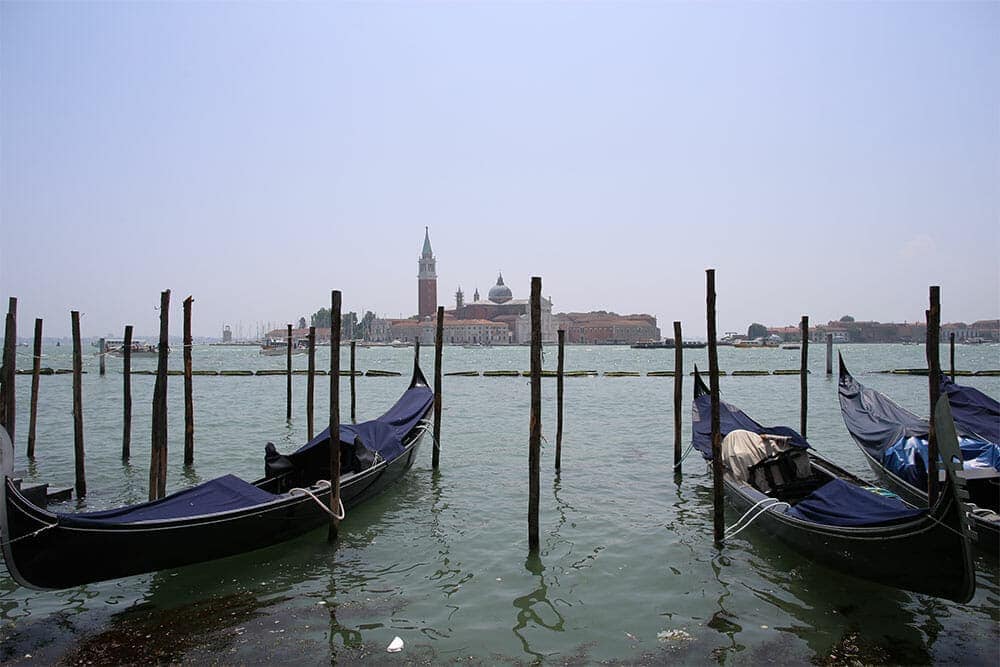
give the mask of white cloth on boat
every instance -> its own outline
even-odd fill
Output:
[[[749,468],[767,457],[792,448],[788,437],[768,434],[759,434],[746,430],[733,430],[721,442],[721,459],[725,473],[731,476],[738,481],[747,482],[749,478]]]

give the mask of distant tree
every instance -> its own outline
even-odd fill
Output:
[[[322,308],[311,316],[311,325],[320,328],[329,328],[331,324],[331,311],[327,308]]]
[[[851,323],[855,322],[855,318],[849,315],[844,315],[846,316],[841,317],[839,321],[843,323]]]
[[[373,323],[377,316],[371,311],[366,311],[360,323],[361,335],[364,340],[371,340],[371,331]]]
[[[306,321],[304,317],[300,317],[298,323],[298,328],[301,329],[305,329],[307,325],[306,326]]]
[[[341,339],[352,339],[354,336],[358,321],[356,312],[352,312],[342,314],[341,329]],[[320,328],[329,328],[331,325],[331,311],[327,308],[322,308],[311,316],[311,325]]]
[[[767,335],[767,328],[762,324],[758,323],[754,323],[749,326],[747,334],[748,338],[752,339],[766,337]]]

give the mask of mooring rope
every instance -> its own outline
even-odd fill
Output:
[[[340,511],[339,515],[335,513],[321,500],[310,490],[306,488],[296,487],[289,490],[289,495],[294,495],[296,491],[304,493],[310,497],[326,512],[333,518],[341,522],[346,517],[346,511],[343,504],[342,499],[338,498],[338,502],[340,507]],[[315,486],[329,489],[333,485],[327,480],[319,480]]]
[[[675,469],[679,468],[683,462],[688,456],[694,448],[693,442],[683,454],[680,459],[673,467]]]
[[[0,543],[6,546],[27,538],[35,537],[43,532],[56,527],[60,524],[57,523],[43,525],[43,527],[34,531],[5,542]]]
[[[790,507],[789,503],[768,496],[756,503],[741,516],[739,520],[724,530],[724,539],[728,539],[735,536],[751,524],[760,516],[768,510],[777,506],[782,505]],[[740,525],[754,510],[758,510],[756,514],[748,520],[746,524],[741,526]],[[772,501],[771,504],[763,505],[766,501]]]

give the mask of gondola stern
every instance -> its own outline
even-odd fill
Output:
[[[13,487],[13,445],[5,428],[0,427],[0,549],[9,574],[13,580],[23,587],[38,590],[50,590],[50,588],[39,585],[26,579],[17,566],[13,549],[13,543],[25,535],[12,535],[11,530],[10,512],[18,511],[17,502],[31,503],[22,497],[18,497],[17,491]]]
[[[416,387],[429,387],[430,385],[423,373],[420,367],[418,358],[414,359],[413,375],[408,389],[412,389]]]
[[[705,383],[698,369],[697,364],[694,367],[694,400],[702,396],[710,394],[710,389]]]

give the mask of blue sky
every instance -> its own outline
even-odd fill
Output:
[[[104,335],[132,322],[140,334],[155,332],[160,289],[172,288],[177,332],[182,298],[194,295],[194,333],[218,336],[224,323],[286,322],[329,304],[329,289],[342,289],[346,308],[404,317],[416,312],[416,263],[427,224],[438,263],[438,301],[451,307],[455,289],[487,291],[500,269],[517,297],[527,297],[531,275],[540,275],[557,311],[601,309],[656,314],[664,331],[678,318],[691,334],[704,334],[704,268],[717,268],[719,331],[742,330],[753,320],[777,325],[841,317],[902,321],[923,318],[929,284],[941,284],[944,322],[1000,316],[1000,3],[375,3],[1,3],[0,9],[0,293],[18,296],[22,336],[40,316],[49,335],[68,335],[70,309],[82,310],[84,335]]]

